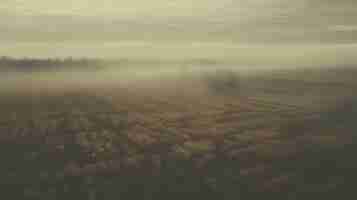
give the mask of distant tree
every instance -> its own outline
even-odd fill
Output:
[[[240,94],[241,90],[242,86],[241,88],[242,83],[241,78],[239,74],[233,71],[229,70],[218,70],[216,73],[208,75],[208,79],[207,77],[209,87],[215,91],[221,94],[231,95],[235,95]]]

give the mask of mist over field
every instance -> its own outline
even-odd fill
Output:
[[[353,65],[302,65],[292,64],[267,66],[242,64],[209,60],[131,60],[23,59],[1,58],[0,101],[0,142],[1,156],[12,155],[0,168],[1,182],[6,189],[5,194],[21,199],[44,197],[51,199],[123,198],[154,199],[170,198],[177,199],[198,197],[208,199],[233,199],[237,197],[259,199],[263,197],[284,199],[292,193],[298,198],[303,198],[312,193],[320,197],[333,199],[342,194],[350,194],[355,191],[349,186],[354,185],[356,164],[352,158],[356,148],[355,125],[354,120],[357,116],[357,102],[354,93],[357,88],[356,76],[357,68]]]
[[[353,158],[357,149],[356,125],[357,111],[357,1],[353,0],[168,0],[132,1],[116,0],[0,0],[0,158],[0,196],[11,199],[45,199],[92,200],[101,199],[160,200],[203,199],[207,200],[272,199],[340,199],[355,195],[357,161]]]

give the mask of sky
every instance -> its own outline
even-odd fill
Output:
[[[113,51],[113,46],[117,45],[117,51],[128,50],[130,55],[137,53],[147,54],[157,50],[157,54],[171,50],[176,54],[186,50],[195,53],[198,47],[202,55],[206,53],[213,54],[232,51],[232,46],[246,48],[249,44],[253,48],[257,46],[302,45],[354,45],[357,40],[357,0],[219,0],[146,0],[100,0],[0,0],[0,41],[3,45],[0,49],[0,55],[21,56],[66,56],[70,54],[74,56],[104,56]]]

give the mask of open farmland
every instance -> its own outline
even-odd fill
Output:
[[[3,158],[0,167],[0,193],[15,199],[207,199],[259,199],[263,198],[292,199],[335,199],[348,194],[353,194],[357,176],[357,162],[353,160],[357,142],[356,134],[357,98],[354,93],[357,89],[357,69],[351,67],[307,68],[283,70],[267,70],[261,73],[247,74],[231,69],[213,70],[196,76],[183,74],[169,78],[116,81],[113,77],[107,83],[100,80],[78,82],[69,80],[65,84],[51,85],[49,80],[28,79],[13,87],[5,88],[0,92],[0,154]]]

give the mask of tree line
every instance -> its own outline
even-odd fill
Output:
[[[83,68],[84,67],[88,68],[99,67],[104,61],[97,59],[91,59],[87,58],[75,59],[70,57],[61,59],[59,58],[50,58],[46,59],[34,58],[17,58],[2,56],[0,59],[0,71],[25,71],[48,70],[56,70],[65,68],[67,69],[71,69],[79,67]]]

